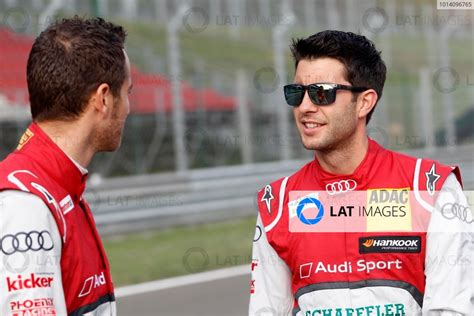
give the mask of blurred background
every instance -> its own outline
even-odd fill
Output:
[[[248,298],[248,265],[251,261],[251,241],[254,233],[256,208],[254,200],[256,190],[271,181],[294,172],[314,155],[302,147],[294,125],[291,110],[284,101],[282,86],[293,81],[294,67],[288,47],[292,38],[305,37],[328,28],[360,33],[374,41],[387,65],[388,73],[383,96],[368,127],[369,135],[387,148],[461,166],[465,189],[474,189],[474,39],[474,10],[438,10],[436,0],[402,0],[398,1],[348,0],[196,0],[182,1],[160,0],[0,0],[0,160],[13,150],[30,120],[26,82],[26,61],[34,38],[54,20],[75,15],[88,17],[101,16],[125,27],[128,32],[126,48],[132,61],[134,89],[130,97],[131,109],[121,149],[117,152],[97,155],[89,167],[90,175],[86,197],[91,205],[108,252],[116,285],[123,286],[182,275],[201,275],[204,279],[179,279],[174,283],[153,283],[152,290],[146,291],[139,287],[125,287],[116,292],[122,315],[155,315],[157,308],[165,315],[184,315],[245,314]],[[217,268],[229,268],[225,275],[201,273]],[[203,304],[210,298],[217,298],[217,305]],[[184,294],[186,305],[175,298]]]

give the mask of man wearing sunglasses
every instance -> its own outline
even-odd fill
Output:
[[[294,232],[289,229],[294,210],[290,194],[301,191],[323,191],[335,197],[346,192],[389,189],[398,192],[408,188],[416,193],[426,191],[444,203],[456,202],[467,208],[467,203],[462,191],[459,170],[431,160],[414,158],[386,150],[367,136],[366,126],[382,94],[386,73],[386,67],[373,43],[361,35],[337,31],[323,31],[307,38],[293,41],[291,48],[296,68],[294,83],[284,86],[285,100],[292,108],[296,124],[304,147],[315,152],[315,159],[290,176],[273,182],[257,193],[259,211],[253,249],[250,308],[249,315],[341,315],[472,315],[474,309],[471,303],[472,291],[472,225],[458,218],[446,219],[435,209],[419,198],[429,222],[429,232],[406,230],[400,233],[387,230],[349,232],[345,231],[317,232],[318,218],[302,221],[314,228],[316,232]],[[400,248],[375,246],[368,251],[363,247],[371,247],[375,239],[376,244],[403,244]],[[440,227],[449,227],[458,233],[440,233]],[[450,192],[456,192],[461,198],[456,201]],[[350,218],[344,223],[351,225]],[[411,248],[404,247],[409,243]]]

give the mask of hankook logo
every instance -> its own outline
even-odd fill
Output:
[[[421,252],[421,236],[372,236],[370,237],[363,237],[359,238],[359,251],[361,254],[366,253],[417,253]]]

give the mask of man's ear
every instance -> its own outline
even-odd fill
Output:
[[[363,118],[367,116],[372,110],[375,106],[377,102],[378,98],[376,91],[372,89],[369,89],[365,91],[361,93],[360,93],[357,99],[358,109],[358,118]]]
[[[91,97],[91,102],[93,106],[94,110],[106,116],[110,115],[112,112],[114,101],[112,93],[109,85],[105,83],[100,84]]]

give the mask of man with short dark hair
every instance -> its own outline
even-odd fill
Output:
[[[438,206],[456,203],[467,209],[467,202],[462,190],[459,169],[443,165],[435,161],[410,157],[384,149],[367,136],[366,126],[382,94],[386,73],[386,67],[373,43],[363,36],[348,32],[334,31],[323,31],[307,38],[294,41],[291,47],[296,67],[294,83],[284,86],[285,101],[292,107],[296,124],[304,147],[315,152],[315,159],[290,176],[271,183],[258,192],[257,199],[259,209],[253,251],[250,308],[250,315],[351,315],[472,315],[473,246],[472,223],[454,213],[449,215],[449,220],[442,216]],[[401,223],[400,229],[381,225],[383,218],[376,213],[371,217],[380,221],[357,220],[343,207],[335,214],[317,198],[328,195],[335,201],[358,191],[395,194],[394,223]],[[436,198],[436,204],[427,202],[426,196]],[[425,224],[424,231],[413,228],[420,223]],[[397,196],[410,192],[414,194],[402,199]],[[362,230],[350,230],[361,223]],[[406,221],[397,221],[399,216],[406,217]],[[331,220],[340,225],[329,226]]]
[[[108,261],[90,209],[83,197],[88,172],[86,168],[95,154],[102,151],[114,151],[119,147],[126,118],[129,113],[128,95],[132,87],[129,58],[124,48],[126,33],[123,28],[99,18],[85,19],[75,17],[57,22],[50,26],[37,37],[30,52],[27,67],[27,80],[33,121],[21,138],[17,149],[0,163],[0,234],[2,266],[0,270],[0,315],[116,315],[114,290]]]

